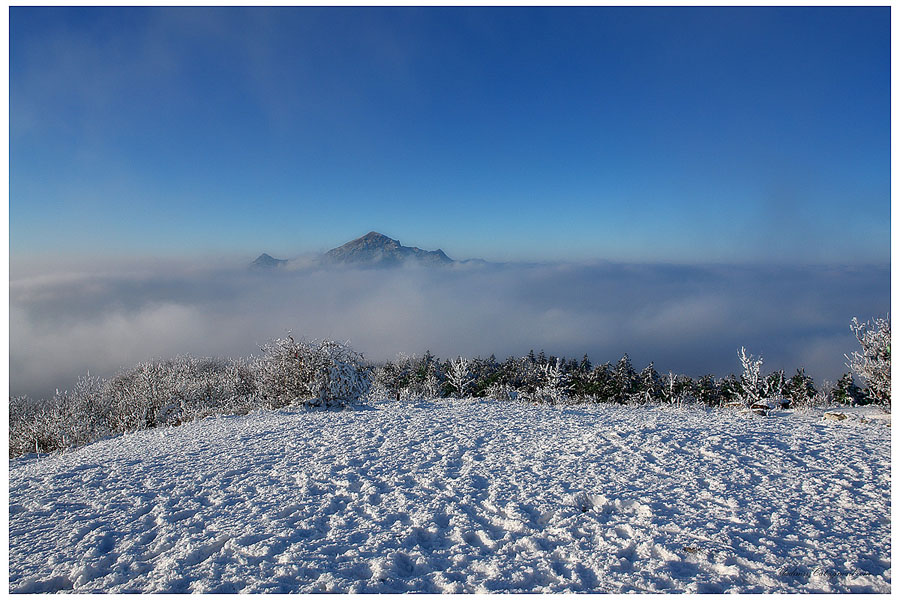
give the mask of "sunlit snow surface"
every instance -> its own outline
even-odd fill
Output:
[[[823,422],[821,412],[767,418],[721,410],[596,406],[552,407],[469,400],[437,400],[417,403],[378,403],[342,412],[257,412],[109,439],[63,455],[10,460],[10,589],[17,592],[84,591],[127,592],[335,592],[630,591],[758,592],[767,591],[890,592],[890,428],[881,423]]]

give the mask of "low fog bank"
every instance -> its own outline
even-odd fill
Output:
[[[817,381],[834,380],[847,370],[842,355],[857,348],[848,326],[853,315],[864,319],[888,313],[890,306],[890,267],[685,266],[604,264],[588,265],[464,265],[442,269],[361,269],[305,267],[264,271],[168,263],[134,265],[38,274],[17,271],[10,283],[10,393],[46,397],[56,388],[68,388],[85,372],[107,377],[142,360],[186,354],[235,357],[259,354],[259,344],[290,331],[296,336],[347,341],[373,361],[394,358],[398,352],[421,353],[428,349],[440,356],[521,356],[532,350],[577,358],[586,353],[594,363],[613,362],[627,352],[638,369],[653,360],[658,371],[722,375],[740,371],[736,351],[742,345],[765,359],[764,370],[805,368]]]

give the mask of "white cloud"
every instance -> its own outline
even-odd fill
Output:
[[[836,379],[843,371],[843,353],[854,349],[847,324],[852,316],[868,317],[888,312],[889,300],[889,269],[791,269],[772,267],[682,267],[642,265],[516,265],[430,270],[411,269],[377,270],[303,268],[262,273],[200,266],[146,263],[139,268],[124,266],[80,274],[41,275],[10,282],[10,393],[44,394],[73,384],[76,376],[87,371],[103,376],[151,357],[167,357],[179,354],[245,356],[258,351],[258,345],[289,330],[304,337],[350,340],[355,348],[376,361],[393,357],[399,352],[420,353],[427,349],[443,357],[462,355],[522,355],[532,348],[575,358],[587,352],[594,362],[616,361],[626,351],[638,367],[653,360],[658,368],[696,375],[711,372],[721,375],[737,370],[736,349],[742,345],[765,358],[767,369],[804,367],[816,378]]]

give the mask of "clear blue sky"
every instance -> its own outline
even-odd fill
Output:
[[[454,258],[663,260],[667,261],[890,262],[890,8],[580,8],[529,8],[43,9],[10,8],[10,252],[12,260],[36,256],[129,256],[298,254],[323,250],[374,229],[423,248],[441,247]]]

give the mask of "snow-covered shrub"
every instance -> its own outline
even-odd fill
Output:
[[[57,391],[51,399],[37,400],[19,398],[10,400],[10,455],[16,455],[28,452],[45,452],[90,443],[106,436],[165,425],[172,425],[214,414],[233,414],[246,412],[257,404],[249,371],[244,363],[219,359],[201,359],[185,356],[170,360],[144,362],[107,380],[89,375],[78,379],[72,390]]]
[[[717,395],[720,405],[729,405],[735,403],[739,403],[743,402],[742,396],[743,392],[743,388],[741,380],[732,373],[717,380],[716,384],[717,390]]]
[[[692,389],[693,386],[690,378],[683,375],[677,375],[670,370],[663,379],[661,387],[661,399],[664,403],[676,406],[681,406],[695,402],[696,398]]]
[[[422,358],[401,352],[397,356],[394,361],[388,361],[378,366],[373,368],[372,377],[373,383],[380,385],[394,398],[399,398],[404,394],[419,397],[423,396],[424,381],[428,378],[429,370],[434,371],[433,358],[429,352]]]
[[[112,407],[108,395],[103,393],[104,380],[98,377],[92,376],[88,373],[85,377],[79,377],[71,393],[67,392],[55,395],[54,402],[59,408],[61,420],[65,433],[62,447],[66,447],[85,444],[112,433],[109,422]]]
[[[517,398],[524,399],[535,392],[544,382],[544,375],[539,362],[530,354],[529,356],[518,358],[511,357],[498,367],[498,376],[488,387],[500,386],[509,388],[516,391]]]
[[[245,412],[253,406],[254,385],[251,370],[242,362],[223,359],[180,356],[173,359],[144,362],[115,376],[104,384],[102,393],[109,401],[109,426],[112,431],[121,432],[177,424],[215,414],[231,414]]]
[[[52,451],[62,447],[62,431],[59,425],[59,412],[53,403],[45,400],[32,399],[26,396],[10,397],[9,410],[9,453],[10,457],[31,452],[39,453]]]
[[[740,381],[741,385],[741,399],[748,407],[759,401],[766,396],[765,379],[761,374],[761,367],[763,363],[762,357],[756,357],[751,354],[747,354],[743,346],[738,353],[743,370]]]
[[[796,407],[811,407],[825,401],[825,398],[828,394],[828,389],[823,389],[826,395],[820,396],[814,385],[812,378],[808,376],[803,368],[799,368],[793,376],[783,384],[782,388],[784,397],[789,401],[791,406]]]
[[[545,363],[540,365],[540,369],[542,376],[541,384],[533,391],[525,393],[523,397],[528,400],[542,403],[555,404],[559,404],[567,402],[569,389],[568,378],[563,369],[562,359],[558,359],[553,363]]]
[[[495,382],[486,389],[486,397],[496,400],[503,401],[514,401],[520,399],[518,391],[510,385],[505,383]]]
[[[447,376],[447,381],[454,394],[458,397],[465,397],[471,385],[471,376],[469,370],[469,361],[465,358],[461,357],[457,357],[457,359],[450,362],[450,367]]]
[[[692,387],[695,398],[701,403],[708,406],[718,406],[722,403],[722,399],[718,383],[713,375],[706,374],[699,377],[694,383]]]
[[[441,396],[441,372],[438,362],[429,350],[422,356],[399,353],[395,363],[387,363],[380,369],[382,381],[388,386],[392,388],[400,398],[436,398]]]
[[[402,386],[401,381],[400,370],[397,365],[389,361],[374,368],[372,372],[372,382],[379,390],[383,390],[387,397],[394,396],[395,398]]]
[[[345,345],[332,341],[296,341],[289,337],[271,340],[261,348],[264,353],[253,362],[253,370],[257,393],[275,407],[298,404],[313,406],[339,406],[358,400],[371,386],[371,373],[362,356]]]
[[[634,369],[630,357],[626,353],[618,362],[611,373],[610,387],[609,390],[612,394],[613,400],[619,403],[641,403],[643,399],[640,390],[638,380],[638,375]]]
[[[436,368],[433,368],[428,371],[424,380],[421,385],[421,393],[424,398],[436,398],[440,396],[441,383]]]
[[[10,456],[29,452],[44,453],[91,442],[111,433],[109,426],[110,402],[102,393],[103,380],[89,375],[78,379],[73,391],[56,391],[52,398],[39,400],[24,397],[10,398],[10,435],[9,444]]]
[[[891,404],[891,383],[890,360],[891,340],[890,317],[876,318],[861,324],[855,316],[852,320],[850,327],[861,346],[863,351],[855,351],[850,356],[845,355],[847,365],[867,386],[866,392],[873,402]]]
[[[863,392],[856,384],[851,373],[847,372],[838,380],[830,390],[833,400],[837,403],[847,405],[856,405],[861,404],[865,401],[865,396]]]
[[[661,400],[666,400],[664,386],[665,383],[656,370],[652,362],[638,374],[638,392],[644,403],[649,403]],[[674,398],[676,391],[674,387],[669,390],[670,398]]]

